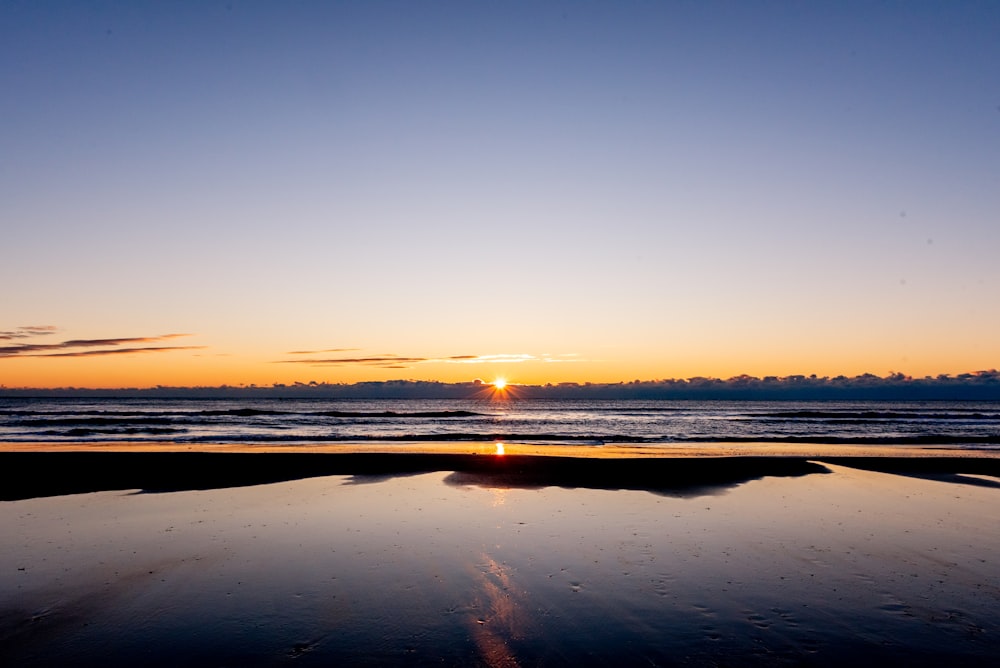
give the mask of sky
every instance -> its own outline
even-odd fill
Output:
[[[516,383],[600,382],[749,375],[953,374],[1000,367],[1000,3],[986,2],[40,2],[2,0],[0,18],[0,384],[9,387],[127,387],[421,379],[454,382],[503,376]]]

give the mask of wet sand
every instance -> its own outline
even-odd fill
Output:
[[[724,443],[705,442],[696,444],[656,444],[644,445],[611,443],[600,445],[504,444],[505,454],[571,457],[605,458],[756,457],[760,456],[815,457],[832,457],[837,456],[929,458],[933,457],[1000,458],[1000,450],[980,450],[938,446],[859,445],[766,442]],[[193,444],[164,441],[108,442],[91,441],[62,443],[54,442],[0,443],[0,452],[220,452],[239,453],[414,454],[495,454],[497,442],[350,442],[303,444],[243,443],[203,443]]]
[[[846,458],[843,452],[757,457],[566,458],[460,452],[306,455],[282,450],[282,455],[217,452],[0,452],[1,489],[22,477],[21,491],[46,493],[38,475],[66,471],[65,479],[89,478],[108,468],[125,472],[114,484],[149,481],[151,471],[174,482],[164,490],[144,484],[59,496],[24,493],[0,504],[0,665],[331,665],[842,665],[846,662],[993,665],[1000,655],[1000,459],[948,456]]]

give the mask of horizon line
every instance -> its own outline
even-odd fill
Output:
[[[717,388],[748,389],[755,386],[778,387],[864,387],[872,384],[917,385],[962,383],[1000,385],[1000,371],[994,368],[951,374],[912,376],[898,372],[890,372],[884,376],[868,373],[851,376],[842,375],[832,376],[807,375],[803,374],[755,376],[744,374],[724,378],[709,376],[694,376],[686,378],[668,378],[611,382],[569,381],[538,383],[520,383],[507,379],[503,382],[508,392],[515,394],[519,391],[534,390],[638,388],[667,388],[712,386]],[[389,388],[416,387],[490,389],[494,387],[493,382],[477,378],[465,381],[400,379],[342,382],[317,381],[263,384],[251,383],[208,385],[155,385],[122,387],[64,386],[38,387],[26,386],[10,387],[0,383],[0,392],[97,392],[232,391],[256,390],[261,391],[370,388],[379,386]]]

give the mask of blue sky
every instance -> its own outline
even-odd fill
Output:
[[[0,215],[7,240],[0,249],[4,331],[33,325],[58,328],[44,341],[190,334],[181,350],[80,360],[0,359],[0,379],[51,384],[332,381],[405,377],[453,380],[500,373],[533,381],[815,373],[954,373],[998,366],[1000,268],[1000,7],[994,3],[411,3],[5,3],[0,7],[0,86],[5,92],[0,133]],[[344,360],[383,355],[431,361],[385,369],[320,355],[321,365],[288,364],[290,351],[345,349]],[[458,356],[483,359],[478,367],[434,361]]]

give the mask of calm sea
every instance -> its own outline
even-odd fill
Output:
[[[0,441],[14,442],[125,441],[168,441],[186,443],[328,443],[332,442],[499,441],[518,443],[596,446],[608,443],[671,444],[714,442],[805,442],[859,444],[946,445],[980,449],[1000,449],[1000,403],[894,402],[838,402],[568,401],[515,400],[509,401],[403,400],[378,401],[165,399],[0,399]]]

